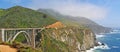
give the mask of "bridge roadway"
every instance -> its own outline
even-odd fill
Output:
[[[16,37],[22,33],[26,33],[24,35],[26,39],[28,44],[32,46],[34,49],[36,45],[35,44],[35,38],[37,34],[38,33],[45,29],[46,28],[1,28],[0,31],[1,29],[0,34],[1,38],[3,42],[11,42],[12,43],[16,38]]]

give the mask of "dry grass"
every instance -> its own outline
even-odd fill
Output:
[[[13,48],[9,47],[11,46],[5,45],[0,45],[0,52],[17,52],[17,49]]]
[[[60,22],[55,22],[57,23],[54,23],[50,25],[49,25],[45,28],[61,28],[65,26]]]

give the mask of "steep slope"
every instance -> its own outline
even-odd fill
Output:
[[[41,48],[43,52],[84,52],[88,49],[89,49],[95,45],[95,40],[96,42],[94,34],[88,29],[83,29],[76,27],[70,26],[68,27],[67,27],[55,29],[51,28],[53,29],[47,29],[43,31],[41,32],[43,33],[41,33],[43,37],[42,37],[41,41],[42,39],[41,44]]]
[[[90,28],[93,32],[97,34],[100,33],[105,33],[110,32],[111,28],[105,27],[102,26],[94,22],[93,21],[83,17],[75,17],[63,15],[53,10],[49,9],[39,9],[38,11],[48,14],[55,17],[57,19],[61,21],[65,24],[75,26],[79,26],[77,27],[81,26]]]
[[[17,27],[22,28],[28,27],[26,28],[30,27],[28,28],[33,27],[43,27],[56,22],[57,20],[48,15],[47,15],[43,13],[38,12],[34,10],[26,8],[19,6],[16,6],[12,7],[3,11],[5,12],[4,15],[1,15],[0,20],[0,28],[19,28]]]

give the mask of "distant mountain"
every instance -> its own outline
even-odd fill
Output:
[[[25,27],[29,28],[34,27],[34,28],[37,27],[42,27],[55,23],[57,20],[48,15],[45,14],[31,9],[22,7],[20,6],[16,6],[6,9],[2,10],[4,9],[0,9],[0,28],[27,28]]]
[[[38,11],[45,13],[54,17],[58,20],[62,21],[63,23],[69,25],[77,26],[80,27],[78,26],[86,27],[90,28],[93,32],[97,34],[100,33],[105,33],[110,32],[111,28],[105,27],[102,26],[98,24],[91,20],[84,17],[74,17],[60,14],[59,12],[49,9],[38,9]]]

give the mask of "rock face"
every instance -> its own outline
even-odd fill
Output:
[[[65,28],[53,29],[48,29],[43,31],[42,34],[43,38],[41,40],[41,47],[44,52],[50,52],[48,51],[52,52],[56,52],[55,50],[57,50],[57,52],[59,52],[63,51],[61,52],[85,52],[85,50],[89,49],[95,45],[95,37],[93,33],[88,29],[83,29],[75,27],[63,27]],[[52,51],[53,48],[54,51]]]
[[[81,46],[81,50],[84,50],[82,51],[87,50],[95,46],[95,42],[96,42],[95,36],[92,32],[88,30],[84,30],[84,36],[83,45]]]

